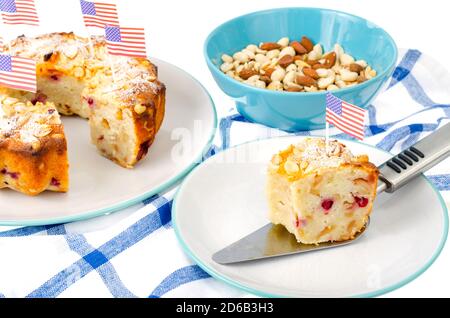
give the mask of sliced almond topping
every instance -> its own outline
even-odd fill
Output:
[[[298,173],[299,169],[299,166],[294,162],[290,160],[287,160],[284,165],[284,168],[287,174],[292,175]]]
[[[83,68],[79,67],[76,67],[74,70],[74,76],[78,78],[79,78],[83,77],[85,73]]]
[[[68,58],[73,59],[77,56],[78,52],[78,47],[77,47],[73,45],[69,46],[66,46],[63,50],[64,56],[65,54]]]
[[[48,135],[52,132],[52,127],[48,125],[42,125],[38,130],[33,133],[34,136],[38,138],[44,137]]]

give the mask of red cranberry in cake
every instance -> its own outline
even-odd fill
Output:
[[[53,177],[51,180],[50,184],[53,186],[56,186],[57,187],[61,185],[62,184],[58,181],[59,180]]]
[[[297,217],[295,221],[295,226],[298,228],[304,227],[307,223],[308,222],[304,219],[301,219]]]
[[[38,92],[38,94],[37,92],[35,96],[31,101],[31,103],[34,105],[36,105],[37,102],[46,103],[48,98],[46,95],[40,92]]]
[[[95,104],[95,102],[93,98],[92,97],[88,97],[86,100],[87,104],[88,104],[89,108],[93,108]]]
[[[0,170],[0,173],[13,179],[19,179],[19,177],[20,173],[16,172],[10,172],[5,168],[4,168]]]
[[[356,195],[355,200],[355,201],[359,207],[365,207],[367,206],[369,202],[368,198],[362,197],[357,197]]]
[[[378,177],[378,169],[370,163],[366,155],[354,156],[346,146],[336,141],[331,141],[326,152],[325,141],[319,138],[306,138],[296,145],[292,145],[285,150],[273,156],[268,171],[267,194],[270,220],[275,224],[281,224],[296,237],[297,241],[306,244],[314,244],[330,241],[341,241],[351,239],[363,229],[371,212],[376,193]]]
[[[334,202],[332,199],[327,199],[323,200],[321,205],[323,209],[324,209],[326,214],[327,214],[332,207]]]

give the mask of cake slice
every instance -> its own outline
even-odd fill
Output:
[[[30,102],[25,103],[11,97],[7,97],[0,94],[0,188],[9,188],[30,195],[36,195],[46,190],[65,193],[68,189],[68,169],[67,146],[63,128],[58,112],[52,103],[44,103],[38,102],[34,105]]]
[[[368,159],[367,155],[355,156],[342,144],[337,141],[330,141],[327,152],[324,139],[314,138],[306,138],[296,145],[292,145],[285,150],[273,156],[268,171],[267,193],[270,219],[272,223],[282,225],[295,236],[298,242],[306,244],[314,244],[331,241],[340,241],[353,239],[355,235],[363,229],[371,212],[376,193],[378,177],[378,169]]]

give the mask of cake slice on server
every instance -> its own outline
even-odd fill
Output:
[[[363,229],[371,212],[376,193],[379,172],[376,166],[370,163],[366,155],[354,156],[343,144],[336,141],[329,142],[327,152],[324,139],[316,138],[306,138],[296,145],[292,145],[285,150],[273,156],[268,171],[267,195],[272,223],[282,225],[295,236],[298,242],[306,244],[315,244],[331,241],[341,241],[353,239],[355,235]]]

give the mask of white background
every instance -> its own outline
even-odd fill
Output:
[[[184,69],[200,80],[209,91],[219,109],[229,109],[232,105],[231,100],[218,89],[208,71],[203,59],[203,43],[209,32],[218,25],[236,16],[254,11],[277,7],[300,6],[311,6],[337,9],[364,17],[379,25],[392,35],[399,48],[414,48],[431,55],[441,62],[446,68],[450,70],[450,23],[449,10],[445,8],[446,1],[429,0],[425,1],[361,0],[317,0],[313,1],[301,0],[235,0],[221,1],[211,0],[207,1],[161,0],[156,1],[136,0],[117,0],[122,27],[145,27],[147,35],[147,47],[149,54],[177,65]],[[83,34],[83,29],[78,0],[36,0],[43,25],[37,30],[9,28],[2,31],[5,38],[25,33],[38,33],[56,31],[76,31]],[[447,245],[438,259],[428,271],[411,283],[385,296],[389,297],[450,297],[450,247]]]

